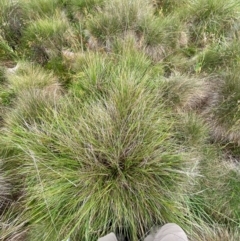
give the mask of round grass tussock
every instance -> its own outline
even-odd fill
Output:
[[[232,0],[227,1],[223,0],[192,0],[183,11],[179,14],[189,23],[189,27],[191,35],[191,40],[201,46],[205,46],[210,43],[216,42],[216,41],[224,36],[227,37],[231,33],[235,32],[237,23],[239,24],[239,17],[240,5],[238,1]]]
[[[218,85],[217,95],[214,102],[211,107],[208,108],[206,112],[206,116],[209,120],[209,124],[212,130],[212,134],[217,140],[228,141],[240,144],[240,131],[239,127],[240,113],[239,104],[240,94],[239,96],[240,90],[240,85],[239,78],[238,74],[239,72],[238,68],[232,68],[231,72],[222,74],[222,79]]]
[[[31,63],[24,62],[22,63],[18,63],[17,67],[15,68],[17,69],[12,72],[8,71],[6,73],[6,78],[10,89],[11,89],[17,94],[22,91],[24,90],[31,89],[43,89],[43,88],[57,83],[57,80],[52,71],[47,71],[38,65],[35,65]]]
[[[132,46],[132,42],[127,42],[121,43],[121,41],[115,41],[113,48],[114,54],[107,54],[91,53],[91,52],[84,54],[78,56],[72,66],[73,70],[76,72],[70,86],[69,90],[84,101],[91,98],[98,98],[102,96],[108,95],[110,87],[113,85],[115,86],[120,81],[128,79],[129,81],[150,83],[155,77],[157,75],[157,71],[149,70],[151,62],[145,55]]]
[[[180,7],[184,6],[190,2],[189,0],[153,0],[154,6],[158,12],[162,13],[167,14],[174,12]]]
[[[19,5],[19,2],[12,1],[4,0],[0,2],[0,12],[1,16],[0,21],[1,28],[0,31],[0,35],[8,44],[11,48],[15,50],[19,45],[21,41],[22,36],[24,27],[25,27],[25,17],[20,4]]]
[[[182,201],[191,186],[190,182],[195,171],[196,162],[188,152],[181,152],[182,146],[175,142],[175,137],[171,130],[175,119],[164,106],[158,103],[157,99],[152,96],[148,90],[131,82],[122,82],[118,87],[111,90],[109,98],[90,103],[82,106],[79,99],[66,98],[55,110],[45,111],[44,117],[39,121],[29,123],[28,126],[21,124],[10,133],[11,141],[24,152],[23,164],[20,173],[25,175],[26,191],[26,206],[30,224],[33,228],[29,240],[55,240],[71,237],[71,240],[91,240],[110,231],[120,232],[132,239],[143,237],[145,233],[154,223],[177,222],[184,226],[187,209]]]
[[[198,58],[200,63],[201,63],[201,69],[204,71],[209,72],[213,72],[220,71],[224,68],[232,68],[237,65],[239,64],[240,56],[240,49],[238,41],[237,42],[236,40],[229,43],[225,42],[212,45],[201,53]]]
[[[64,12],[58,11],[54,15],[43,17],[29,23],[23,33],[23,40],[22,47],[26,50],[24,54],[28,57],[33,58],[33,60],[36,60],[39,54],[39,58],[44,54],[48,60],[49,55],[60,55],[63,46],[67,44],[67,34],[69,30],[70,32],[71,27],[67,18]]]
[[[186,232],[189,240],[202,241],[238,240],[240,219],[239,193],[240,182],[239,155],[240,135],[239,122],[240,118],[239,55],[240,5],[238,0],[85,0],[1,0],[0,6],[0,239],[6,241],[93,241],[110,232],[115,232],[119,240],[142,240],[154,227],[170,222],[178,223]]]
[[[51,17],[60,9],[58,8],[62,5],[59,4],[61,0],[19,0],[25,13],[28,17],[30,21],[38,20],[39,19],[45,17]]]
[[[159,44],[165,47],[171,48],[175,48],[177,44],[177,41],[180,35],[181,29],[181,24],[180,20],[176,16],[158,17],[153,16],[149,15],[139,21],[139,24],[138,31],[142,32],[144,41],[147,46],[155,46]]]
[[[50,39],[53,41],[56,40],[60,40],[60,36],[65,32],[67,28],[67,24],[64,20],[65,16],[59,12],[54,15],[50,17],[47,17],[36,20],[38,21],[33,21],[26,29],[24,34],[28,41],[33,41],[41,42],[41,44],[43,40]]]
[[[139,22],[141,22],[149,16],[153,16],[153,9],[149,1],[138,0],[136,1],[130,1],[126,0],[122,1],[118,0],[115,0],[107,3],[106,2],[104,7],[87,21],[87,27],[92,35],[104,41],[107,38],[120,35],[126,31],[131,30],[135,31],[139,29],[138,28]]]
[[[28,129],[35,125],[43,121],[45,116],[48,116],[49,112],[52,108],[56,108],[57,102],[60,98],[60,95],[55,88],[52,90],[41,89],[43,90],[37,89],[30,89],[19,92],[18,95],[12,103],[14,107],[11,111],[9,110],[4,119],[5,124],[13,130],[18,130],[18,125],[23,126]]]
[[[165,104],[179,110],[190,110],[200,108],[209,96],[211,94],[211,90],[208,83],[207,79],[201,78],[195,78],[188,76],[176,74],[168,78],[162,78],[161,81],[158,81],[158,85],[157,87],[159,92],[159,96],[164,100]]]

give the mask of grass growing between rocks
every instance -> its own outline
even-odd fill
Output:
[[[42,0],[38,1],[19,0],[18,2],[1,1],[0,61],[0,237],[5,241],[35,241],[70,240],[92,241],[110,232],[115,232],[119,238],[124,236],[128,240],[141,240],[155,226],[170,222],[178,223],[187,233],[190,240],[236,240],[240,235],[240,224],[239,187],[240,183],[239,128],[239,49],[238,45],[239,5],[237,1],[194,0],[174,1],[123,1],[115,0],[111,2],[99,0],[81,1]]]

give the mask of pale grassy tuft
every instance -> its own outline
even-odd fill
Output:
[[[5,212],[0,215],[0,233],[2,240],[7,241],[23,241],[27,240],[27,235],[28,229],[25,222],[21,220],[21,211],[17,209],[19,205],[18,202],[13,202],[8,208]]]
[[[4,173],[2,169],[2,161],[0,158],[0,165],[1,163],[0,170],[0,216],[2,212],[5,209],[6,205],[10,202],[11,198],[11,189],[12,189],[10,184],[7,180],[6,177],[6,173],[4,176]]]
[[[53,86],[47,87],[51,89],[42,89],[33,89],[35,88],[24,90],[18,93],[18,95],[13,102],[15,108],[11,111],[10,111],[5,115],[4,120],[5,124],[10,127],[15,128],[19,125],[25,126],[26,128],[30,128],[30,126],[41,122],[43,118],[49,114],[48,111],[51,108],[55,108],[60,97],[58,90],[58,86]]]
[[[152,45],[146,46],[144,49],[144,53],[145,51],[146,55],[150,56],[153,61],[157,62],[162,60],[167,56],[166,51],[163,45],[159,44],[160,45],[150,46]]]
[[[16,93],[21,92],[21,91],[34,88],[39,89],[47,88],[48,86],[57,85],[57,79],[54,75],[52,71],[47,71],[45,70],[41,67],[40,66],[25,62],[20,62],[15,68],[13,72],[13,70],[9,71],[7,71],[6,76],[8,82],[9,88],[10,88]]]
[[[216,140],[224,141],[228,141],[240,144],[240,134],[239,123],[240,119],[239,98],[240,98],[239,93],[240,86],[238,76],[238,68],[232,68],[230,72],[225,73],[220,76],[218,83],[216,83],[217,88],[216,89],[215,99],[210,106],[206,110],[204,114],[208,120],[210,126],[212,130],[212,134]]]
[[[187,76],[176,74],[162,80],[159,84],[159,88],[160,96],[163,97],[166,104],[180,110],[189,110],[193,109],[200,108],[205,105],[209,98],[211,94],[211,90],[209,82],[206,78],[194,78]]]
[[[198,235],[192,239],[189,240],[192,241],[224,241],[234,241],[238,240],[239,236],[240,236],[240,232],[239,228],[235,227],[236,228],[230,228],[225,225],[220,225],[216,223],[212,225],[210,225],[204,224],[204,228],[200,229],[202,230],[198,232]]]

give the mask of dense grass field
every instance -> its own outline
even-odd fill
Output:
[[[119,238],[124,237],[129,241],[140,241],[156,226],[171,222],[177,223],[186,231],[190,241],[240,241],[240,1],[235,0],[42,0],[0,0],[0,241],[93,241],[110,232],[115,232]]]

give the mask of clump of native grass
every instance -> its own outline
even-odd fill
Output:
[[[155,61],[160,61],[162,60],[172,53],[178,48],[187,45],[188,40],[182,24],[181,25],[180,19],[176,16],[172,15],[166,16],[157,16],[159,17],[149,15],[139,23],[139,33],[142,33],[142,40],[145,45],[144,46],[145,52]]]
[[[162,16],[155,16],[154,12],[154,8],[150,1],[144,1],[140,0],[136,1],[123,1],[115,0],[107,4],[89,19],[87,21],[86,25],[89,32],[88,41],[90,48],[99,49],[102,45],[108,51],[112,49],[113,40],[116,36],[121,38],[128,35],[130,32],[136,41],[136,45],[145,50],[146,53],[154,59],[152,60],[158,61],[165,57],[166,53],[176,47],[181,36],[181,23],[179,19],[173,15],[164,17]]]
[[[72,70],[75,72],[72,82],[69,89],[72,92],[84,101],[90,98],[100,98],[98,97],[107,95],[112,85],[116,85],[120,80],[120,82],[124,79],[128,79],[129,81],[142,82],[149,80],[149,85],[156,76],[163,72],[160,68],[154,70],[154,68],[150,69],[151,61],[145,54],[138,50],[133,39],[132,38],[124,41],[117,39],[114,41],[113,50],[114,53],[110,54],[101,54],[97,52],[89,52],[77,55],[74,61],[71,65]]]
[[[66,11],[68,16],[71,20],[75,22],[81,21],[85,18],[83,17],[87,15],[92,12],[93,12],[98,8],[102,7],[103,3],[104,5],[104,0],[84,0],[80,1],[76,0],[61,0],[61,3],[63,7],[64,11]]]
[[[49,102],[49,95],[53,99],[58,99],[62,92],[62,88],[52,71],[47,71],[38,65],[26,62],[19,62],[16,67],[7,69],[3,73],[4,80],[0,87],[0,111],[1,117],[3,120],[5,115],[9,110],[7,109],[11,106],[18,110],[18,108],[24,100],[25,96],[27,97],[32,94],[34,96],[40,93],[45,96],[45,100]],[[29,115],[35,115],[33,111],[35,107],[38,110],[41,100],[36,97],[32,103],[34,108],[29,112]],[[4,119],[0,124],[1,126],[4,122]],[[31,104],[29,102],[29,107]]]
[[[19,0],[19,2],[21,5],[24,11],[28,17],[28,19],[32,21],[37,20],[41,18],[48,17],[52,17],[56,12],[60,10],[61,5],[60,4],[61,1],[59,0],[38,0],[40,1],[34,0]]]
[[[57,11],[54,15],[39,18],[34,21],[30,22],[26,28],[23,33],[23,40],[22,47],[25,48],[25,55],[35,61],[43,65],[47,63],[49,59],[56,57],[60,55],[63,48],[66,47],[66,48],[76,44],[77,41],[75,33],[70,24],[64,12],[62,11]]]
[[[7,70],[5,75],[6,77],[9,88],[12,89],[17,95],[17,93],[27,89],[43,89],[49,87],[49,86],[58,85],[57,80],[52,71],[48,71],[39,66],[38,65],[26,62],[19,62],[16,67],[16,68]]]
[[[177,74],[171,76],[168,78],[162,78],[158,82],[158,86],[156,86],[159,90],[159,94],[167,105],[180,111],[185,110],[201,109],[205,104],[208,100],[211,95],[211,89],[208,78],[193,77],[182,75]]]
[[[209,121],[209,124],[212,130],[212,134],[216,140],[226,141],[229,142],[233,142],[239,145],[240,143],[240,133],[239,126],[240,114],[239,103],[240,95],[239,97],[240,89],[240,85],[238,73],[239,73],[239,67],[234,67],[229,70],[229,72],[222,74],[216,83],[218,87],[216,91],[217,91],[215,95],[215,99],[209,108],[205,112],[206,117]]]
[[[106,40],[107,38],[121,34],[128,30],[136,30],[139,23],[149,15],[152,15],[153,9],[149,3],[149,1],[138,0],[136,1],[128,1],[124,0],[124,1],[115,0],[108,3],[105,3],[104,7],[88,21],[87,26],[90,31],[92,35],[102,40]]]
[[[18,47],[21,41],[23,30],[25,23],[25,17],[19,3],[14,1],[3,0],[0,4],[0,16],[1,14],[0,21],[1,28],[0,31],[0,36],[8,43],[9,47],[13,49],[14,50]]]
[[[239,17],[240,5],[238,1],[232,0],[227,1],[221,0],[194,0],[189,2],[180,13],[188,24],[190,33],[191,42],[196,45],[205,47],[207,45],[214,42],[217,42],[223,37],[233,38],[235,34],[239,31]]]
[[[184,6],[188,3],[189,3],[189,0],[152,0],[152,2],[154,6],[156,9],[157,13],[162,14],[162,13],[167,14],[172,13],[172,12],[177,10],[179,7],[183,7]]]
[[[198,174],[197,168],[198,160],[194,159],[190,150],[182,152],[184,142],[179,144],[173,130],[176,120],[169,109],[159,101],[158,97],[152,93],[152,89],[147,87],[146,81],[141,83],[137,80],[125,78],[120,79],[109,86],[110,90],[107,97],[100,97],[83,105],[82,100],[75,96],[66,96],[54,106],[47,105],[47,100],[43,107],[34,108],[34,112],[27,117],[24,112],[18,112],[12,111],[8,116],[10,124],[14,120],[15,125],[8,124],[6,139],[21,152],[23,156],[19,161],[18,156],[14,156],[9,160],[12,164],[19,163],[19,173],[24,176],[26,195],[25,199],[26,215],[31,229],[29,233],[29,240],[54,240],[71,238],[71,240],[91,240],[111,231],[123,233],[130,239],[141,238],[150,227],[156,223],[173,222],[179,223],[183,226],[190,221],[185,219],[188,212],[184,199],[194,182],[194,176]],[[31,100],[32,94],[28,96],[24,94],[25,107],[27,111],[32,103],[39,104]]]
[[[221,41],[220,43],[216,43],[210,46],[203,51],[198,57],[198,61],[201,65],[201,70],[212,73],[210,72],[215,72],[220,71],[224,68],[233,68],[234,66],[239,64],[240,52],[240,48],[237,40],[236,40],[229,42],[225,41]]]
[[[11,185],[15,201],[1,216],[0,236],[7,240],[16,240],[21,238],[25,240],[93,240],[111,231],[125,235],[131,240],[141,239],[152,226],[169,222],[176,222],[186,229],[191,240],[236,240],[239,235],[240,212],[238,195],[240,179],[238,165],[230,165],[219,149],[210,148],[209,129],[216,142],[220,140],[229,147],[231,142],[237,153],[239,142],[238,94],[240,90],[237,76],[238,70],[239,48],[237,42],[232,40],[238,37],[239,21],[238,16],[239,4],[231,0],[227,2],[212,0],[189,1],[185,0],[143,1],[114,0],[109,2],[101,0],[81,1],[43,0],[37,1],[21,0],[17,2],[4,0],[0,3],[3,27],[0,31],[0,59],[7,68],[15,62],[20,62],[16,66],[0,72],[0,108],[1,126],[0,139],[1,145],[0,154],[4,179],[0,179],[0,185]],[[58,81],[68,83],[68,92],[63,96]],[[219,77],[206,77],[205,73],[217,72]],[[16,61],[20,58],[29,58],[35,63]],[[227,68],[226,75],[220,71]]]

